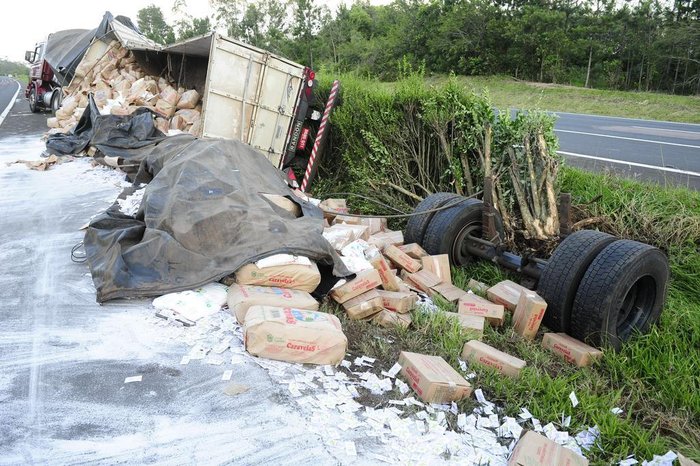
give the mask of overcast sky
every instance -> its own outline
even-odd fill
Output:
[[[90,29],[97,27],[105,11],[109,11],[114,15],[122,15],[130,17],[136,24],[136,13],[150,3],[160,7],[169,23],[173,20],[172,8],[174,0],[53,0],[2,0],[0,8],[0,58],[24,62],[24,52],[34,48],[35,43],[45,38],[48,34],[59,30],[79,28]],[[186,0],[189,13],[196,17],[208,16],[211,12],[208,0]],[[333,10],[340,3],[353,3],[349,0],[317,1],[326,4]],[[388,3],[380,0],[370,3]]]

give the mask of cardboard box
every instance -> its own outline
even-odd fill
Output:
[[[467,288],[476,293],[478,293],[482,295],[485,295],[489,287],[485,283],[472,279],[470,279],[467,285]]]
[[[526,367],[526,362],[520,359],[498,350],[478,340],[471,340],[465,343],[462,354],[462,359],[478,364],[491,367],[502,374],[511,377],[518,377],[522,368]]]
[[[504,306],[500,304],[495,304],[472,293],[467,293],[458,299],[458,313],[465,315],[473,315],[485,317],[491,326],[501,326],[504,321]]]
[[[342,304],[349,318],[356,320],[364,319],[377,313],[383,309],[383,302],[382,298],[377,291],[373,289],[347,301]]]
[[[428,270],[432,272],[440,278],[441,282],[452,284],[451,275],[449,257],[446,253],[441,255],[427,256],[421,258],[423,270]]]
[[[379,217],[373,217],[371,218],[360,218],[360,224],[368,227],[370,236],[387,229],[387,219]]]
[[[345,199],[327,199],[320,202],[319,206],[324,212],[324,217],[332,221],[337,214],[349,213],[348,209],[347,204]],[[333,212],[326,212],[331,211]]]
[[[252,285],[276,287],[281,287],[309,292],[313,292],[319,284],[321,280],[321,276],[318,267],[312,261],[311,265],[296,264],[267,267],[261,268],[253,263],[245,265],[235,272],[236,282],[241,285]]]
[[[289,362],[319,364],[337,364],[344,358],[347,347],[347,339],[342,330],[340,322],[336,316],[322,312],[303,310],[286,307],[252,306],[248,311],[244,328],[245,348],[251,355]]]
[[[332,224],[342,224],[361,225],[361,219],[362,218],[358,217],[343,215],[337,215],[333,220]]]
[[[351,299],[375,288],[381,285],[381,280],[377,271],[373,269],[359,272],[354,279],[348,281],[344,284],[337,287],[331,290],[330,294],[333,299],[339,303],[342,304]]]
[[[589,462],[587,459],[571,450],[559,445],[548,438],[533,431],[526,431],[518,441],[508,461],[508,466],[588,466]]]
[[[469,334],[472,335],[472,339],[482,340],[483,334],[486,321],[485,317],[472,315],[466,315],[454,313],[454,315],[459,322],[462,329]]]
[[[388,230],[372,235],[368,241],[371,245],[372,244],[381,250],[384,246],[388,245],[392,245],[397,246],[403,245],[403,233],[400,231],[393,231]]]
[[[428,254],[421,246],[416,243],[410,243],[410,244],[399,246],[399,249],[411,257],[418,260],[425,256],[428,256]]]
[[[514,331],[525,338],[534,339],[539,328],[547,307],[547,303],[540,296],[533,292],[522,292],[519,300],[513,315],[513,319]]]
[[[410,273],[418,272],[422,267],[421,263],[415,259],[412,258],[395,246],[391,245],[386,245],[381,252],[398,267]]]
[[[431,403],[447,403],[460,400],[470,395],[472,391],[471,385],[441,357],[402,351],[398,361],[402,368],[401,373],[411,387],[423,401]]]
[[[409,273],[405,275],[405,280],[407,284],[429,295],[433,293],[431,288],[440,284],[440,279],[432,272],[426,270],[422,270],[416,273]]]
[[[412,320],[409,313],[400,313],[386,309],[382,309],[380,312],[374,315],[372,322],[384,328],[397,327],[402,327],[407,328],[411,324]]]
[[[397,276],[390,268],[389,264],[382,254],[375,248],[371,248],[366,251],[365,256],[368,261],[378,273],[382,282],[382,286],[385,290],[392,291],[399,291],[399,281]]]
[[[302,213],[300,205],[293,201],[287,197],[279,195],[262,193],[260,194],[273,204],[281,208],[291,214],[296,218],[301,217]]]
[[[594,360],[603,357],[603,352],[598,349],[588,345],[564,333],[545,333],[542,342],[542,347],[550,350],[564,359],[568,362],[576,365],[579,367],[589,366]]]
[[[524,291],[532,293],[532,291],[524,287],[509,280],[504,280],[486,290],[487,299],[493,302],[504,305],[507,310],[514,311],[520,298],[520,294]]]
[[[319,309],[319,304],[308,292],[276,287],[268,287],[234,284],[228,288],[227,300],[229,312],[234,315],[240,324],[245,323],[246,314],[249,308],[256,305],[263,305],[281,307],[288,307],[315,311]]]
[[[458,301],[461,297],[467,294],[467,292],[455,286],[450,283],[444,283],[444,282],[432,287],[431,286],[432,291],[436,292],[446,300],[453,303]]]
[[[400,313],[404,314],[415,308],[415,306],[418,300],[418,296],[412,292],[395,292],[391,291],[377,290],[377,294],[382,298],[382,302],[383,308]]]

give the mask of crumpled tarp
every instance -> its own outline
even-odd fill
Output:
[[[108,33],[112,22],[117,21],[138,33],[138,29],[128,17],[120,16],[114,17],[110,12],[106,12],[97,28],[91,30],[79,29],[64,30],[53,33],[48,36],[44,58],[52,69],[57,80],[61,86],[66,86],[71,82],[76,69],[94,38],[100,39]]]
[[[163,140],[167,136],[155,127],[152,111],[145,107],[140,107],[133,113],[127,116],[107,115],[101,115],[90,93],[88,104],[75,128],[67,133],[58,133],[49,136],[46,142],[47,151],[51,154],[60,155],[75,155],[86,149],[89,145],[95,146],[104,154],[114,157],[129,159],[135,156],[138,162],[143,153],[137,149],[148,146]]]
[[[147,183],[140,208],[135,218],[119,213],[117,203],[90,223],[85,235],[84,244],[99,302],[121,297],[152,296],[194,288],[227,276],[243,265],[274,254],[285,253],[305,256],[317,262],[325,277],[342,277],[351,275],[329,243],[323,237],[323,217],[319,208],[296,197],[288,186],[282,173],[261,154],[239,141],[207,139],[203,140],[187,135],[178,135],[136,150],[142,159],[135,185],[122,194],[132,193],[142,183]],[[301,206],[304,216],[297,218],[271,203],[261,193],[284,195]]]

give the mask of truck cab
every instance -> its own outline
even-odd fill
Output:
[[[61,101],[61,88],[54,78],[54,74],[51,68],[44,58],[46,46],[46,40],[37,43],[34,50],[25,51],[25,59],[30,65],[29,81],[25,90],[25,96],[28,100],[30,109],[33,113],[37,113],[41,111],[50,110],[54,112],[60,107]]]

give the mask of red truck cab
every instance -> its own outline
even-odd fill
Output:
[[[46,42],[44,41],[38,43],[33,51],[27,51],[24,59],[30,63],[30,68],[29,81],[25,90],[25,97],[28,98],[30,110],[35,113],[49,109],[55,112],[60,107],[61,99],[60,85],[55,81],[53,72],[51,68],[44,58]]]

